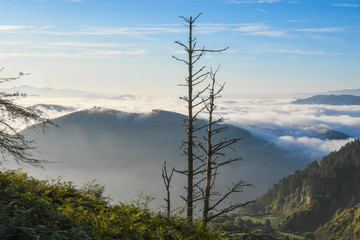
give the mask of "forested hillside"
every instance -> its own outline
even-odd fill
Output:
[[[334,152],[323,158],[319,165],[316,161],[310,164],[302,171],[297,171],[293,174],[282,179],[276,184],[264,195],[258,198],[257,202],[250,207],[250,212],[267,213],[278,214],[286,216],[278,227],[280,231],[295,232],[315,232],[315,236],[319,239],[327,239],[323,237],[337,234],[333,239],[352,239],[352,235],[358,235],[360,227],[359,209],[360,195],[360,141],[356,140],[345,145],[338,151]],[[331,227],[336,223],[337,227]]]

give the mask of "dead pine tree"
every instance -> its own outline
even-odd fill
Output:
[[[179,84],[187,88],[187,95],[180,98],[187,103],[188,116],[185,120],[187,140],[181,145],[185,147],[184,153],[187,157],[187,169],[184,171],[179,171],[187,176],[187,188],[186,186],[187,195],[185,199],[187,206],[187,217],[190,223],[193,219],[194,197],[194,175],[195,171],[194,166],[194,160],[200,158],[194,153],[195,143],[195,132],[199,131],[202,127],[195,124],[197,117],[203,110],[201,95],[207,90],[207,86],[197,90],[209,74],[204,71],[206,65],[195,69],[196,64],[204,54],[211,52],[216,52],[218,53],[227,50],[227,48],[215,50],[201,48],[197,48],[197,41],[193,34],[194,23],[199,18],[202,13],[200,13],[194,18],[192,17],[188,18],[181,16],[185,23],[184,25],[188,28],[189,32],[188,43],[185,44],[179,41],[175,41],[175,43],[181,46],[187,54],[187,59],[183,59],[173,56],[177,60],[184,63],[188,69],[188,74],[185,80],[185,84]]]
[[[171,170],[170,174],[168,174],[166,163],[166,161],[165,160],[162,169],[162,178],[165,186],[166,192],[166,198],[164,198],[164,199],[166,203],[166,213],[168,218],[170,219],[171,215],[171,197],[170,193],[171,183],[172,177],[175,170],[174,166]]]
[[[216,80],[216,75],[219,69],[219,67],[214,73],[212,69],[209,74],[211,81],[208,99],[203,101],[205,106],[205,109],[208,114],[207,132],[205,137],[203,136],[204,143],[199,142],[198,146],[202,149],[206,158],[205,176],[203,179],[205,182],[205,187],[201,190],[203,198],[203,226],[206,227],[208,222],[219,216],[244,206],[252,202],[250,201],[243,203],[227,203],[228,197],[234,193],[242,192],[244,187],[252,186],[247,182],[242,180],[232,184],[225,193],[221,194],[215,191],[216,176],[219,174],[219,168],[236,162],[242,159],[238,157],[227,159],[225,158],[226,150],[232,149],[232,145],[233,145],[243,139],[241,138],[229,138],[218,136],[227,131],[227,127],[223,125],[224,118],[215,118],[214,114],[217,107],[216,100],[221,97],[221,93],[224,88],[224,84],[218,84]],[[218,137],[215,141],[214,137]]]

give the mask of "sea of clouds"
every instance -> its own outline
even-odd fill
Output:
[[[310,160],[319,160],[324,156],[333,151],[337,150],[346,143],[360,137],[360,106],[303,105],[295,104],[290,103],[295,99],[281,99],[271,98],[247,99],[225,98],[218,101],[217,115],[225,118],[226,123],[231,124],[246,129],[254,135],[260,138],[264,139],[285,149],[290,150],[290,154],[300,155],[301,154]],[[148,113],[155,109],[171,111],[186,114],[186,103],[175,97],[152,97],[144,96],[139,97],[116,99],[45,98],[35,97],[31,97],[21,100],[21,103],[29,106],[41,103],[59,105],[71,108],[70,110],[56,111],[58,110],[39,107],[49,118],[56,118],[72,112],[97,107],[109,108],[129,113]],[[330,130],[334,130],[345,134],[350,137],[346,139],[328,139],[320,133]],[[205,113],[199,116],[206,119]]]
[[[337,150],[346,143],[360,137],[360,106],[301,105],[291,104],[294,99],[290,98],[251,98],[247,99],[231,98],[218,99],[217,116],[226,118],[225,122],[245,129],[255,136],[261,138],[286,150],[297,157],[302,156],[308,162],[319,160],[332,151]],[[102,184],[106,184],[107,193],[115,200],[127,200],[134,199],[142,191],[145,195],[154,194],[160,202],[162,198],[162,192],[159,188],[163,181],[158,177],[160,165],[135,165],[131,168],[93,169],[88,165],[90,169],[72,167],[68,169],[61,162],[54,165],[47,165],[45,169],[31,168],[24,165],[24,170],[34,176],[41,179],[51,179],[60,176],[64,180],[70,180],[79,185],[93,179],[97,179]],[[75,112],[96,107],[96,112],[104,108],[119,110],[118,119],[126,117],[131,113],[142,113],[140,118],[147,118],[154,109],[159,109],[181,113],[186,115],[187,110],[185,102],[176,97],[160,97],[138,96],[117,99],[101,98],[93,99],[69,98],[29,97],[19,100],[22,105],[33,106],[38,104],[61,105],[65,109],[42,106],[36,107],[50,118],[54,119]],[[322,133],[330,129],[346,134],[350,137],[342,140],[327,139]],[[180,182],[179,187],[172,190],[181,192],[185,183],[183,178],[177,177],[174,182]],[[246,196],[253,196],[252,190],[247,189]],[[206,119],[206,113],[199,116]],[[19,125],[19,130],[25,127],[25,125]],[[9,168],[19,168],[18,164]],[[146,186],[142,180],[146,178]],[[142,178],[138,177],[140,170]],[[103,149],[106,151],[106,144]],[[179,199],[177,203],[182,203]]]

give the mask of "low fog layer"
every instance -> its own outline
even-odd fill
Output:
[[[228,123],[246,129],[255,135],[277,145],[282,148],[289,149],[296,154],[300,154],[312,160],[319,160],[330,152],[338,149],[347,142],[354,138],[360,137],[360,106],[301,105],[290,104],[296,99],[223,99],[219,101],[218,115],[226,118]],[[74,108],[73,111],[57,111],[41,108],[39,108],[52,118],[67,114],[76,110],[84,110],[95,106],[108,108],[131,113],[148,113],[155,109],[160,109],[179,113],[186,114],[185,103],[177,98],[165,97],[131,97],[133,98],[113,99],[98,99],[94,100],[84,99],[69,99],[59,98],[55,99],[45,98],[29,98],[25,100],[25,104],[29,105],[34,105],[40,102],[50,104],[59,104],[69,108]]]
[[[182,141],[186,139],[185,130],[183,123],[184,116],[173,112],[155,110],[150,113],[129,113],[103,108],[95,107],[88,110],[78,111],[53,120],[59,127],[51,127],[44,133],[24,129],[23,133],[29,137],[37,139],[39,147],[38,152],[34,152],[35,157],[57,162],[46,165],[46,169],[25,169],[32,174],[40,178],[61,176],[66,180],[71,180],[79,183],[96,179],[107,186],[108,192],[114,200],[124,200],[135,197],[144,190],[146,194],[154,194],[160,202],[164,191],[161,176],[161,167],[164,160],[168,161],[168,166],[175,166],[180,170],[185,169],[186,161],[182,155],[183,149],[179,149]],[[217,186],[219,191],[225,188],[225,183],[231,183],[241,179],[246,180],[253,184],[255,188],[248,189],[245,194],[240,194],[237,199],[251,199],[266,191],[270,185],[282,177],[298,169],[306,166],[308,160],[291,155],[287,152],[259,138],[253,136],[250,132],[230,125],[225,135],[232,138],[245,138],[234,146],[236,152],[228,151],[227,156],[232,157],[242,156],[243,161],[223,169],[219,177]],[[173,190],[177,198],[183,191],[185,177],[176,176],[179,180],[173,183]]]
[[[59,163],[47,165],[45,170],[25,168],[36,176],[53,178],[61,175],[64,180],[71,180],[79,184],[95,179],[106,185],[107,192],[116,201],[134,199],[139,193],[154,194],[160,203],[164,193],[160,175],[162,161],[167,160],[169,166],[176,165],[179,169],[184,168],[185,159],[178,148],[185,136],[182,124],[182,118],[179,114],[160,111],[150,111],[154,109],[163,109],[185,114],[184,103],[175,98],[145,97],[94,100],[84,99],[51,99],[29,98],[24,103],[32,107],[40,102],[54,106],[40,105],[35,107],[51,117],[65,116],[56,120],[61,128],[51,128],[44,135],[40,133],[30,135],[36,137],[40,146],[37,157]],[[360,106],[296,105],[290,103],[293,99],[278,100],[274,99],[247,100],[225,99],[219,103],[219,114],[228,119],[228,123],[246,130],[234,128],[232,135],[246,138],[237,145],[238,155],[245,159],[234,167],[223,170],[227,173],[222,175],[218,187],[223,188],[225,182],[232,182],[238,179],[244,179],[254,184],[256,188],[246,190],[241,199],[251,198],[265,191],[274,182],[296,169],[304,167],[308,162],[321,159],[321,157],[338,148],[360,134]],[[177,176],[174,192],[183,192],[184,178]],[[121,110],[121,113],[103,108]],[[91,110],[78,113],[86,108]],[[112,116],[116,116],[116,122]]]

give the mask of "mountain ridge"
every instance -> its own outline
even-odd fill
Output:
[[[168,165],[174,165],[180,169],[184,168],[185,161],[180,148],[182,140],[186,139],[185,127],[183,123],[184,116],[178,113],[159,110],[154,110],[150,113],[129,113],[108,109],[96,107],[91,109],[74,112],[53,120],[60,128],[50,127],[44,134],[25,130],[24,134],[34,139],[38,139],[38,153],[34,153],[35,157],[60,163],[46,166],[46,175],[51,173],[53,177],[59,174],[68,178],[76,170],[82,172],[75,175],[80,181],[84,181],[82,177],[95,178],[103,182],[110,188],[110,192],[116,192],[118,188],[128,188],[124,192],[133,197],[145,189],[156,195],[160,195],[162,191],[161,177],[158,173],[164,160],[168,160]],[[229,129],[226,133],[228,137],[242,137],[246,138],[234,146],[237,152],[228,152],[229,157],[237,155],[245,159],[237,164],[225,169],[223,174],[219,176],[220,182],[231,182],[238,178],[246,180],[255,185],[256,189],[248,189],[245,198],[251,199],[263,192],[275,181],[296,169],[305,167],[307,161],[300,157],[292,156],[286,151],[262,139],[254,137],[249,131],[228,125]],[[39,170],[33,170],[29,173],[37,172],[37,176],[45,174]],[[182,186],[178,186],[175,191],[182,192]],[[219,183],[219,187],[223,189],[224,185]],[[114,198],[118,199],[119,195],[115,194]],[[130,183],[131,188],[124,183]],[[120,183],[114,185],[114,181]]]
[[[293,104],[317,104],[336,105],[360,105],[360,96],[348,95],[335,95],[331,94],[333,95],[316,95],[309,98],[294,100],[296,101],[290,102]]]

